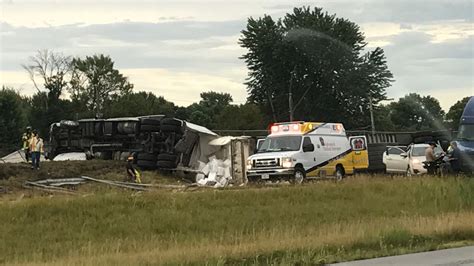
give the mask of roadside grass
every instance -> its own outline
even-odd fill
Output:
[[[0,263],[9,264],[101,265],[200,264],[315,264],[441,248],[450,245],[474,244],[474,180],[469,178],[396,178],[392,179],[366,176],[350,178],[342,182],[318,182],[301,186],[269,187],[257,188],[253,187],[185,192],[156,191],[145,193],[136,193],[120,190],[111,190],[79,197],[59,196],[0,201],[0,237]]]
[[[0,164],[0,188],[10,193],[0,193],[0,199],[5,198],[16,198],[18,193],[23,194],[27,198],[49,194],[47,193],[31,190],[25,190],[22,184],[26,181],[32,181],[44,179],[73,178],[79,177],[83,175],[101,179],[123,181],[126,177],[125,162],[117,161],[90,160],[88,161],[42,162],[40,170],[34,170],[30,169],[30,165],[26,163],[10,164],[12,163]],[[161,174],[156,171],[142,171],[142,182],[147,183],[174,184],[181,184],[182,180],[172,176],[166,176]],[[116,190],[116,189],[94,183],[90,184],[81,185],[79,189],[82,192],[86,192],[103,193]]]

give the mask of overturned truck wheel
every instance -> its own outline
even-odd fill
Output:
[[[171,169],[176,168],[177,164],[178,156],[174,154],[171,154],[163,153],[158,155],[157,167],[160,169]]]

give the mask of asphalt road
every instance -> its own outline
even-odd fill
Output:
[[[342,266],[383,265],[401,265],[405,266],[414,265],[425,265],[448,266],[474,266],[474,246],[465,247],[426,252],[403,255],[356,261],[333,264],[334,265]]]

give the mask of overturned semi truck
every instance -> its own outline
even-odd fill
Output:
[[[50,125],[50,137],[46,152],[47,158],[52,159],[64,153],[81,152],[85,153],[87,158],[93,158],[109,160],[125,160],[129,155],[133,154],[136,165],[143,169],[149,170],[158,169],[198,169],[204,163],[209,162],[209,158],[217,157],[221,160],[230,160],[232,177],[239,182],[245,182],[245,161],[253,152],[255,145],[253,139],[244,137],[236,138],[222,138],[207,128],[182,120],[162,115],[153,115],[149,116],[104,119],[83,119],[75,121],[61,121]]]

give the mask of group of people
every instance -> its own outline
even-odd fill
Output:
[[[447,149],[447,153],[443,153],[437,156],[436,157],[435,150],[437,144],[433,142],[429,142],[429,147],[425,150],[425,154],[426,160],[429,164],[428,170],[428,174],[435,174],[436,168],[433,163],[442,156],[445,163],[449,164],[449,170],[456,174],[461,171],[460,158],[460,151],[455,141],[452,141]]]
[[[44,143],[37,130],[32,130],[32,127],[27,127],[25,131],[22,136],[22,141],[23,145],[22,148],[24,152],[26,162],[29,162],[31,158],[31,169],[40,169],[40,158],[44,151]]]

